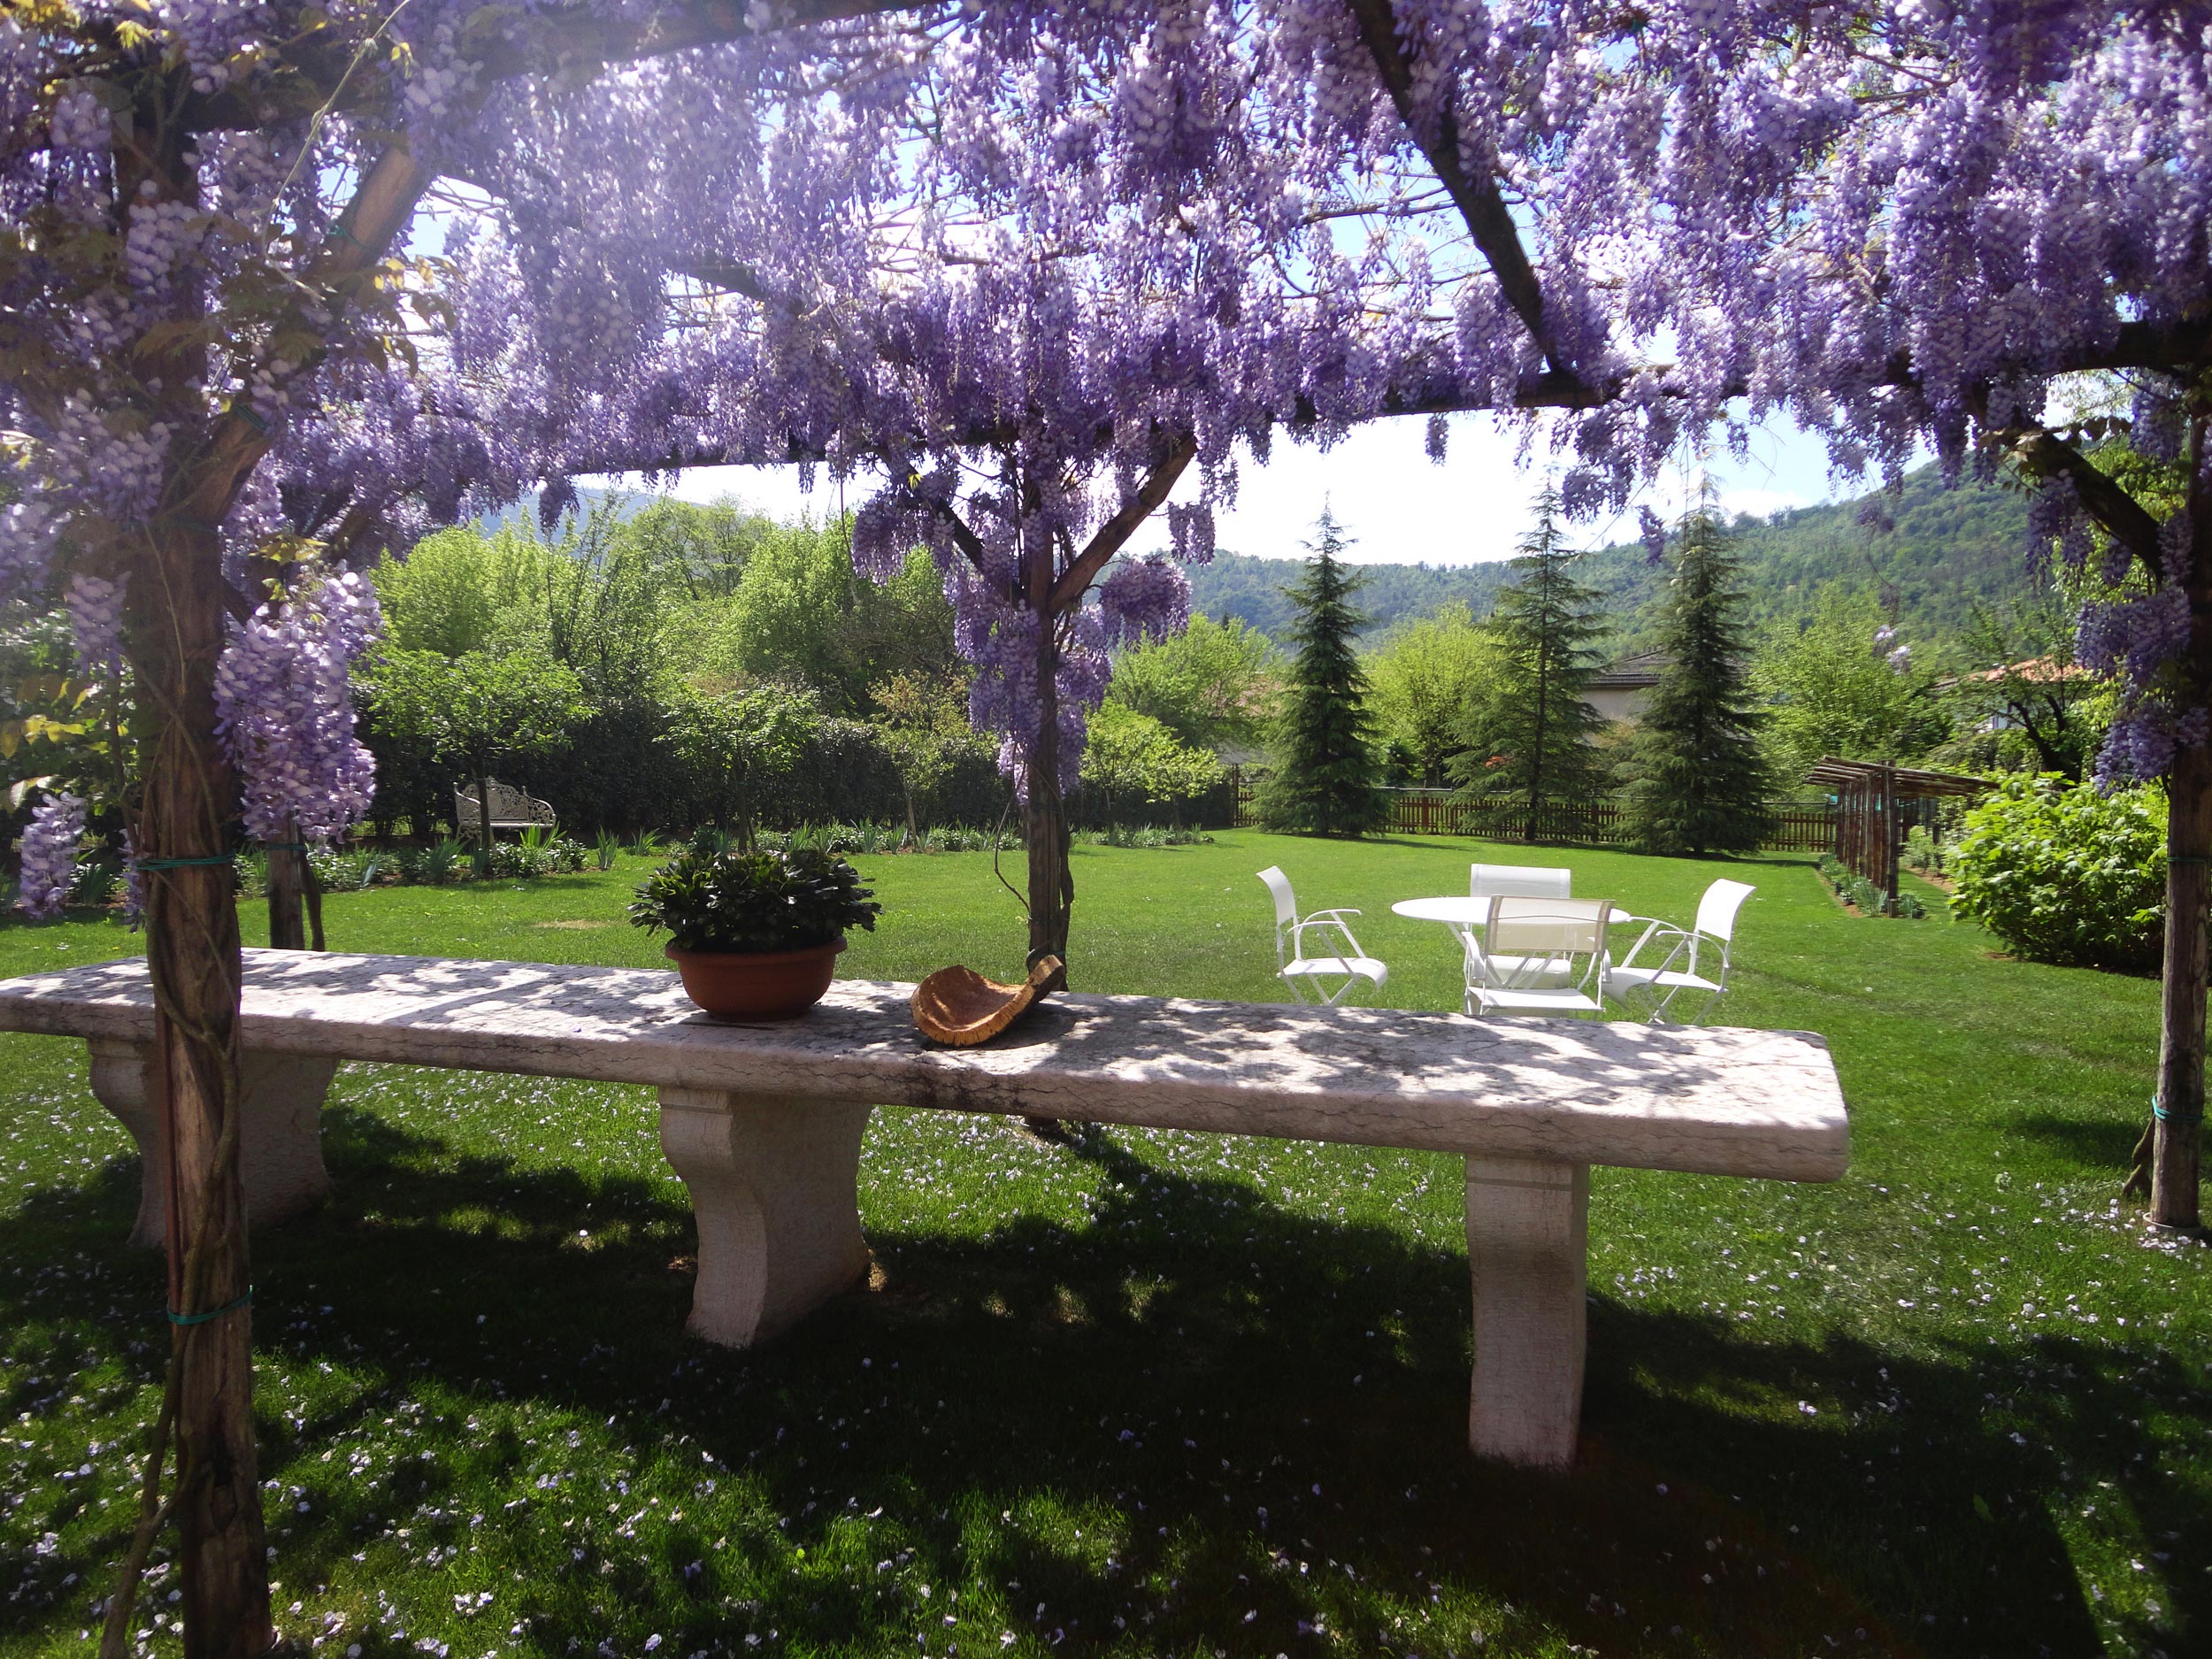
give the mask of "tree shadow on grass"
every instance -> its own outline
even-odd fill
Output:
[[[2106,1116],[2065,1115],[2046,1111],[2027,1113],[2005,1119],[2005,1133],[2046,1142],[2070,1163],[2086,1171],[2125,1171],[2131,1160],[2133,1148],[2143,1133],[2142,1125]]]
[[[2018,1346],[2023,1386],[2001,1420],[1985,1394],[1989,1355],[1961,1346],[1931,1359],[1891,1356],[1839,1330],[1816,1343],[1748,1340],[1736,1325],[1594,1299],[1582,1460],[1563,1479],[1477,1463],[1465,1451],[1468,1279],[1463,1256],[1384,1227],[1311,1223],[1239,1182],[1162,1168],[1101,1131],[1069,1148],[1107,1178],[1089,1225],[1018,1217],[984,1238],[887,1229],[872,1234],[879,1271],[775,1345],[734,1353],[684,1338],[693,1225],[679,1187],[481,1156],[341,1106],[325,1119],[337,1194],[320,1215],[257,1234],[257,1333],[272,1360],[381,1379],[320,1417],[263,1418],[264,1474],[300,1487],[273,1517],[281,1576],[294,1586],[326,1580],[403,1517],[415,1543],[461,1548],[505,1529],[499,1613],[525,1650],[565,1656],[663,1632],[673,1655],[771,1632],[794,1652],[916,1652],[939,1635],[956,1586],[961,1632],[1116,1652],[1294,1653],[1317,1625],[1354,1652],[1471,1650],[1468,1594],[1485,1598],[1488,1651],[1517,1652],[1550,1629],[1605,1651],[2088,1653],[2104,1640],[2043,1502],[2060,1484],[2105,1481],[2185,1563],[2212,1552],[2200,1504],[2147,1463],[2139,1372],[2124,1389],[2110,1353],[2066,1338]],[[577,1422],[636,1457],[544,1487],[546,1454],[502,1429],[464,1434],[363,1486],[322,1452],[414,1396],[450,1413],[526,1401],[552,1429]],[[91,1189],[40,1198],[0,1225],[0,1256],[103,1257],[119,1272],[135,1165],[115,1164]],[[39,1567],[101,1578],[121,1533]],[[2212,1611],[2185,1569],[2171,1575],[2182,1627]],[[2206,1416],[2178,1366],[2161,1359],[2151,1386]],[[1808,1418],[1796,1400],[1850,1401]]]

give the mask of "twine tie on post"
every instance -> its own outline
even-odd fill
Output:
[[[167,1318],[173,1325],[180,1326],[192,1326],[210,1322],[240,1308],[250,1306],[254,1296],[250,1285],[243,1294],[211,1310],[192,1314],[181,1314],[172,1309],[167,1310]]]
[[[233,854],[202,856],[134,860],[134,867],[142,872],[151,872],[180,868],[234,864],[235,861]]]
[[[2193,1111],[2177,1111],[2166,1108],[2159,1097],[2154,1096],[2152,1103],[2153,1115],[2156,1120],[2183,1126],[2200,1125],[2204,1118],[2201,1107]]]

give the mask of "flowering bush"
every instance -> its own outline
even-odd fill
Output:
[[[2055,774],[2010,780],[1988,801],[1968,812],[1950,864],[1958,888],[1951,902],[1955,912],[1982,923],[2022,956],[2060,964],[2131,970],[2155,968],[2162,948],[2166,810],[2162,792],[2149,787],[2101,794],[2093,784],[2070,785]]]

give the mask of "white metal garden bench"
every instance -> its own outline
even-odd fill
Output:
[[[557,827],[557,814],[549,803],[531,796],[511,786],[493,780],[489,783],[492,829]],[[456,832],[465,837],[480,825],[479,793],[473,787],[461,787],[455,790]]]
[[[748,1027],[697,1015],[668,971],[248,950],[242,1016],[242,1170],[250,1215],[262,1223],[307,1209],[327,1191],[318,1115],[338,1061],[350,1059],[647,1085],[659,1089],[661,1143],[695,1207],[699,1263],[689,1329],[709,1340],[741,1347],[772,1334],[853,1284],[867,1263],[856,1193],[863,1134],[874,1103],[1421,1149],[1463,1156],[1475,1335],[1469,1433],[1475,1451],[1531,1465],[1563,1465],[1576,1448],[1586,1340],[1586,1245],[1589,1165],[1604,1164],[1805,1181],[1835,1180],[1848,1163],[1846,1110],[1825,1044],[1809,1033],[1542,1020],[1485,1022],[1450,1014],[1073,995],[1055,998],[1001,1041],[967,1050],[927,1046],[909,1020],[910,985],[844,980],[805,1018]],[[154,1013],[142,958],[0,981],[0,1028],[89,1039],[93,1091],[132,1132],[146,1158],[136,1239],[158,1242],[166,1219],[151,1079]]]

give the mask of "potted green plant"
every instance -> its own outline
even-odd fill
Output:
[[[720,1016],[757,1019],[790,1018],[803,1012],[826,993],[848,930],[856,926],[872,930],[881,910],[849,862],[819,852],[718,850],[695,844],[655,872],[640,887],[628,912],[634,926],[671,933],[665,954],[677,966],[687,995],[705,1011]]]

